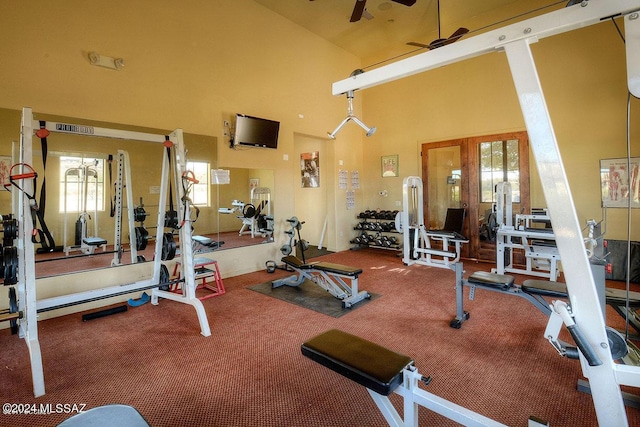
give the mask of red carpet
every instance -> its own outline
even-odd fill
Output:
[[[526,426],[529,415],[548,420],[552,426],[597,426],[592,397],[576,391],[576,382],[581,376],[579,362],[561,358],[542,336],[548,319],[523,299],[477,290],[475,300],[464,302],[472,317],[458,331],[448,326],[455,312],[453,271],[418,266],[406,267],[393,252],[362,250],[325,255],[319,259],[361,267],[360,288],[383,296],[338,319],[248,290],[247,287],[289,274],[281,270],[273,274],[260,272],[224,279],[226,294],[204,301],[213,336],[201,337],[194,309],[188,306],[162,299],[157,307],[147,304],[115,315],[82,323],[81,313],[39,322],[47,395],[34,399],[26,344],[7,329],[0,331],[0,394],[2,402],[38,404],[86,404],[86,409],[115,402],[135,406],[152,426],[384,426],[385,422],[364,388],[300,355],[300,343],[331,328],[341,329],[412,357],[422,374],[433,376],[429,391],[511,426]],[[0,426],[53,426],[72,415],[63,413],[48,415],[0,415]],[[420,424],[438,426],[455,425],[425,410],[420,411]],[[629,425],[640,425],[640,410],[628,409]],[[476,270],[489,270],[490,265],[465,263],[466,275]],[[613,313],[607,317],[619,324],[619,317]]]

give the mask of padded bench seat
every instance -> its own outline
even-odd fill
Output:
[[[301,349],[303,355],[383,396],[387,396],[395,390],[403,381],[403,370],[409,365],[413,364],[413,360],[407,356],[397,353],[371,342],[339,330],[332,329],[313,338],[302,344]]]
[[[627,294],[626,290],[621,289],[609,288],[605,288],[605,295],[607,304],[624,306],[626,303]],[[629,308],[640,308],[640,292],[629,291]]]
[[[84,243],[90,246],[100,246],[105,245],[107,244],[107,240],[99,237],[87,237],[83,239],[83,243]]]
[[[508,289],[513,286],[515,279],[514,277],[509,275],[505,275],[482,271],[478,271],[470,275],[467,281],[472,284],[496,287],[504,290]]]
[[[348,266],[340,264],[325,262],[303,263],[300,259],[295,256],[289,255],[281,259],[286,264],[299,269],[314,269],[330,273],[339,274],[347,276],[356,277],[362,273],[362,269],[355,267]]]
[[[562,298],[567,298],[567,291],[566,284],[558,282],[550,281],[538,280],[530,279],[524,281],[522,285],[522,290],[527,293],[534,294],[551,297]]]

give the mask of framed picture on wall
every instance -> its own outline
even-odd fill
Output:
[[[9,174],[11,166],[11,157],[5,156],[0,156],[0,185],[4,185],[9,183]]]
[[[319,152],[311,152],[307,153],[301,153],[300,157],[301,173],[301,186],[304,188],[318,188],[320,185],[320,175]]]
[[[602,207],[640,208],[640,157],[633,157],[629,162],[626,158],[606,159],[600,160],[600,168]]]
[[[388,155],[381,157],[381,169],[382,177],[399,177],[398,164],[398,155]]]

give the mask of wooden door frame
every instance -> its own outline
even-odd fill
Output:
[[[477,258],[480,248],[479,227],[474,224],[480,216],[479,207],[479,164],[478,145],[482,142],[512,139],[518,139],[520,175],[520,207],[525,212],[530,212],[530,179],[529,156],[529,139],[526,131],[516,131],[496,134],[492,134],[426,143],[421,143],[422,175],[425,184],[423,188],[423,212],[425,213],[424,224],[429,224],[429,212],[428,208],[429,198],[428,167],[429,161],[428,154],[430,149],[456,146],[460,146],[461,166],[462,171],[461,184],[461,206],[468,209],[463,232],[470,240],[467,245],[463,245],[462,256],[466,258]]]
[[[432,149],[452,147],[458,146],[460,149],[460,166],[462,171],[468,170],[468,152],[465,139],[454,139],[452,140],[442,141],[422,144],[421,149],[422,164],[423,190],[423,214],[424,212],[423,224],[428,228],[430,223],[429,212],[429,187],[428,176],[429,150]],[[470,194],[469,187],[469,174],[463,173],[461,177],[460,201],[461,207],[468,208],[469,203],[468,196]],[[467,216],[464,223],[463,232],[465,236],[469,235],[468,209]],[[463,245],[461,254],[464,258],[469,256],[469,249],[467,245]]]

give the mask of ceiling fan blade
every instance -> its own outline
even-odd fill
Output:
[[[397,3],[399,3],[406,6],[413,6],[416,2],[416,0],[391,0]]]
[[[448,39],[437,39],[431,42],[428,46],[429,49],[435,49],[455,42],[470,31],[466,28],[460,26]]]
[[[408,45],[417,47],[422,48],[429,48],[429,45],[423,43],[415,42],[407,42],[406,44]]]
[[[447,39],[446,40],[444,44],[450,44],[458,40],[463,36],[469,32],[468,28],[460,27]]]
[[[446,44],[448,39],[444,39],[441,38],[431,41],[427,47],[431,50],[439,48],[445,45]]]
[[[350,20],[350,22],[355,22],[359,21],[362,17],[366,4],[366,0],[356,0],[352,14]]]

